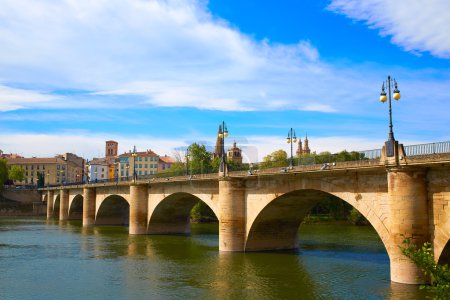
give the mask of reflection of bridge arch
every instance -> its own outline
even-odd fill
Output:
[[[158,197],[150,197],[150,203],[148,229],[148,234],[169,234],[171,233],[186,234],[190,233],[190,213],[195,204],[201,201],[207,205],[214,213],[218,218],[216,203],[212,201],[212,197],[204,194],[200,195],[195,195],[184,192],[177,192],[165,197],[162,194]]]
[[[294,249],[298,247],[298,230],[301,223],[314,206],[326,199],[335,194],[313,189],[300,189],[285,193],[274,198],[259,211],[248,230],[245,248],[246,251],[269,250],[290,249]],[[388,235],[387,228],[383,226],[381,220],[374,214],[368,214],[363,211],[359,211],[370,222],[377,232],[386,248],[388,241],[382,239]],[[355,202],[357,201],[355,195],[344,195],[345,197],[341,194],[339,198],[345,201],[357,209]]]
[[[81,194],[77,194],[72,197],[69,198],[69,209],[68,216],[69,220],[81,220],[83,215],[83,197]]]
[[[121,196],[117,195],[111,195],[107,197],[98,201],[95,215],[95,225],[129,225],[130,206],[127,200]]]

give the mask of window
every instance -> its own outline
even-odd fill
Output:
[[[145,157],[145,161],[147,162],[148,161],[148,157]]]
[[[101,178],[104,178],[104,174],[101,174]]]
[[[147,175],[149,173],[146,171],[145,170],[144,175]]]
[[[31,170],[33,170],[34,169],[34,165],[31,165]]]
[[[42,166],[43,170],[45,170],[45,165]]]
[[[170,168],[171,166],[171,164],[169,164],[168,163],[167,168]]]
[[[162,164],[162,170],[165,170],[165,164]]]
[[[139,161],[142,161],[142,157],[139,157]]]
[[[102,172],[104,172],[104,168],[102,168]]]
[[[150,174],[153,175],[153,171],[150,171]]]
[[[123,178],[124,175],[124,171],[121,171],[121,175]]]
[[[39,165],[37,165],[37,170],[39,170]]]
[[[26,173],[26,176],[28,176],[28,170]]]
[[[140,169],[139,174],[140,175],[142,175],[142,171]]]
[[[27,166],[26,164],[25,169],[28,170],[28,165]]]
[[[60,170],[60,165],[57,165],[57,170]]]
[[[142,164],[139,164],[139,168],[142,168]]]
[[[31,176],[34,176],[34,171],[32,171],[31,174]]]
[[[65,170],[65,165],[63,165],[62,168],[62,170]]]

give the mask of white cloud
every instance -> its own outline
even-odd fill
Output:
[[[0,111],[7,111],[16,110],[21,108],[30,107],[36,106],[44,104],[48,102],[55,101],[58,97],[37,91],[26,90],[8,87],[0,84]]]
[[[71,107],[86,106],[93,103],[101,107],[116,107],[142,105],[195,107],[203,109],[226,110],[269,110],[292,109],[328,112],[342,110],[342,103],[336,106],[335,95],[347,94],[345,102],[359,101],[360,94],[347,93],[351,89],[358,88],[362,91],[372,78],[365,77],[366,82],[361,82],[361,71],[346,67],[341,68],[322,62],[318,50],[308,41],[300,41],[293,45],[273,44],[266,40],[256,41],[228,25],[224,20],[215,19],[199,1],[192,0],[184,1],[175,0],[159,1],[121,0],[81,1],[29,1],[3,0],[0,12],[0,76],[6,82],[42,87],[48,91],[73,89],[91,91],[91,96],[105,95],[92,101],[78,101],[79,95],[68,95],[66,100],[52,101],[52,105],[58,107]],[[142,96],[145,100],[129,99],[129,95]],[[119,101],[112,96],[121,96]]]
[[[370,27],[379,30],[382,36],[390,36],[393,43],[398,45],[406,50],[414,53],[421,52],[429,52],[433,55],[443,58],[450,58],[450,21],[450,2],[447,0],[426,0],[406,1],[372,0],[333,0],[327,9],[345,15],[349,18],[364,22]]]

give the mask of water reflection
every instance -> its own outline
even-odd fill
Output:
[[[376,233],[366,229],[316,225],[303,227],[300,232],[300,252],[226,253],[218,251],[218,225],[193,225],[191,236],[170,236],[128,235],[128,227],[106,226],[82,227],[79,221],[69,221],[63,224],[41,220],[36,222],[16,221],[7,222],[0,220],[0,271],[7,272],[0,286],[1,299],[20,298],[65,299],[83,298],[96,299],[175,299],[179,298],[224,299],[420,299],[425,297],[425,293],[419,292],[416,286],[391,283],[389,279],[389,262],[382,244],[378,242]],[[48,281],[48,277],[41,274],[46,274],[58,280]],[[19,289],[17,282],[22,283]]]

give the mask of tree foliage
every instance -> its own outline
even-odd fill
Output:
[[[23,181],[25,178],[25,171],[22,167],[17,165],[13,165],[9,171],[8,174],[8,178],[13,181]]]
[[[2,189],[4,185],[4,184],[8,179],[8,172],[7,163],[5,159],[0,159],[0,189]]]
[[[261,167],[264,168],[279,167],[283,167],[288,166],[288,163],[287,154],[284,150],[280,149],[275,151],[268,155],[263,158],[263,162],[261,163]]]
[[[421,288],[429,290],[435,295],[435,299],[450,299],[450,271],[448,265],[436,264],[430,242],[424,243],[423,247],[417,247],[416,245],[412,245],[410,239],[406,239],[402,242],[405,246],[401,248],[403,254],[409,258],[420,268],[421,268],[425,275],[431,277],[431,285],[422,286]]]

